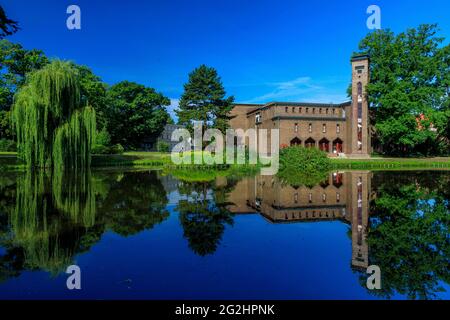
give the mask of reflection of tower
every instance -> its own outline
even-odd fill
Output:
[[[258,176],[245,179],[239,182],[228,198],[231,204],[227,209],[236,214],[258,213],[272,223],[291,223],[333,221],[341,221],[351,226],[352,236],[352,267],[359,268],[368,268],[368,252],[367,235],[369,211],[369,200],[371,189],[371,171],[352,171],[350,172],[334,172],[324,181],[311,188],[305,186],[295,187],[282,184],[276,177],[266,176]]]
[[[348,118],[351,123],[349,133],[350,136],[348,140],[351,141],[349,154],[353,156],[365,157],[370,155],[371,150],[370,143],[368,107],[368,102],[366,88],[369,82],[370,72],[369,68],[370,68],[369,60],[368,56],[357,56],[352,59],[352,101],[351,116]]]
[[[368,268],[368,246],[366,237],[367,235],[369,208],[369,198],[371,186],[370,185],[370,172],[362,172],[351,172],[351,186],[349,189],[351,190],[349,207],[352,213],[352,219],[351,223],[352,229],[352,266],[358,268]]]

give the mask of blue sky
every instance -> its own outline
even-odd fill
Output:
[[[173,100],[172,110],[181,94],[189,72],[202,63],[217,68],[228,94],[235,96],[237,102],[301,101],[316,102],[340,102],[346,100],[346,89],[350,79],[349,57],[356,50],[359,40],[369,32],[366,26],[366,8],[374,3],[381,8],[382,28],[389,28],[397,32],[425,23],[439,23],[443,36],[450,40],[450,0],[385,0],[340,0],[289,1],[243,0],[161,0],[157,1],[131,0],[41,0],[32,2],[28,0],[2,0],[1,3],[10,17],[19,21],[23,30],[8,39],[20,43],[25,47],[42,49],[48,56],[71,60],[88,66],[106,82],[112,84],[124,80],[135,81],[155,88]],[[82,16],[82,30],[68,30],[66,26],[66,8],[72,4],[80,5]]]

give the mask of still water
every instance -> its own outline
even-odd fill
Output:
[[[450,171],[379,172],[361,171],[331,173],[328,178],[314,186],[293,186],[284,184],[274,177],[256,176],[242,178],[218,177],[207,182],[189,181],[155,171],[128,172],[122,171],[97,171],[75,176],[16,173],[2,173],[0,180],[0,299],[319,299],[450,299],[450,214]],[[74,263],[81,268],[81,290],[67,290],[65,269]],[[379,265],[382,275],[382,290],[367,290],[366,285],[368,265]]]

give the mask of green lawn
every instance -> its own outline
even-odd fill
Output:
[[[331,159],[333,169],[361,169],[374,170],[379,169],[383,170],[396,169],[430,169],[428,168],[443,169],[450,168],[450,157],[432,158],[385,158],[377,156],[370,159]],[[104,167],[122,167],[145,168],[157,168],[170,167],[171,163],[170,153],[152,152],[126,152],[121,155],[94,155],[92,159],[92,166],[97,168]],[[0,170],[4,169],[15,170],[20,169],[24,166],[17,162],[16,153],[12,152],[0,152]]]

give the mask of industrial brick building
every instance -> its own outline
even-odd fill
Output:
[[[279,148],[295,145],[300,145],[306,147],[316,147],[326,152],[331,156],[352,157],[364,158],[370,156],[371,150],[371,142],[369,130],[368,100],[366,93],[366,86],[369,82],[370,73],[368,56],[356,56],[351,60],[352,70],[352,100],[345,103],[335,104],[289,102],[273,102],[265,104],[236,104],[230,115],[230,126],[234,129],[242,129],[246,130],[250,128],[261,129],[279,129]]]

